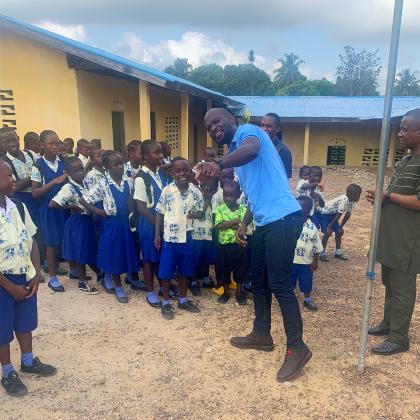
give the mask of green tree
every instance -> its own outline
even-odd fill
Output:
[[[334,84],[324,78],[320,80],[304,80],[296,81],[289,85],[279,89],[277,92],[277,95],[282,96],[333,96],[335,93],[335,88]]]
[[[255,54],[253,49],[251,49],[248,54],[248,59],[249,63],[254,63],[255,61]]]
[[[351,45],[344,47],[344,54],[338,54],[341,62],[337,69],[337,76],[336,89],[339,94],[350,96],[363,96],[378,95],[377,86],[378,88],[378,79],[381,69],[380,62],[381,60],[378,54],[379,49],[374,52],[369,52],[364,49],[358,52]]]
[[[224,85],[222,91],[225,95],[273,95],[275,92],[269,75],[263,70],[250,63],[251,64],[227,65],[224,69]]]
[[[274,79],[277,83],[277,87],[280,88],[290,85],[294,82],[302,80],[306,80],[306,77],[300,73],[299,67],[305,62],[299,58],[300,57],[292,52],[284,54],[284,58],[280,58],[278,61],[281,63],[281,67],[273,71],[275,74]]]
[[[397,74],[394,87],[394,94],[400,96],[420,96],[420,82],[416,76],[417,71],[411,72],[410,69],[405,69],[401,71],[401,72]]]
[[[175,59],[174,64],[167,67],[164,71],[175,76],[186,79],[189,75],[193,69],[193,66],[189,63],[187,58],[179,58]]]
[[[188,79],[195,83],[199,84],[209,89],[217,91],[222,93],[224,86],[224,80],[223,67],[214,63],[200,66],[192,70],[189,75]]]

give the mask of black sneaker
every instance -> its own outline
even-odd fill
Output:
[[[329,262],[329,258],[326,254],[322,254],[319,256],[319,260],[323,262]]]
[[[99,272],[101,273],[96,274],[96,280],[98,285],[102,285],[102,283],[105,277],[105,273],[103,272]]]
[[[202,283],[202,287],[206,289],[211,289],[216,286],[215,285],[214,281],[211,278],[210,281],[203,281]]]
[[[247,304],[247,298],[245,293],[241,293],[237,295],[236,296],[236,300],[239,305],[242,306]]]
[[[13,371],[9,374],[8,378],[2,378],[1,380],[1,384],[6,391],[8,395],[16,397],[20,397],[25,395],[28,393],[27,388],[22,382],[19,378],[17,372]]]
[[[75,280],[79,280],[79,276],[77,275],[75,275],[70,272],[69,273],[69,279]],[[89,275],[87,275],[85,276],[86,280],[90,280],[93,278]]]
[[[346,257],[342,254],[336,254],[335,253],[334,258],[337,259],[344,261],[348,261],[349,259],[350,258]]]
[[[189,300],[185,301],[187,302],[181,303],[178,300],[178,308],[193,313],[199,313],[200,311],[200,310],[196,304]]]
[[[33,359],[32,366],[26,366],[22,363],[20,370],[25,373],[26,373],[37,374],[35,375],[46,377],[55,375],[57,373],[57,369],[51,365],[45,364],[40,361],[38,357],[34,357]]]
[[[194,296],[197,296],[201,294],[201,291],[198,283],[196,282],[195,282],[191,284],[189,288],[191,292]]]
[[[174,318],[174,311],[171,304],[165,304],[161,306],[161,313],[164,319],[171,320]]]
[[[220,296],[217,300],[218,303],[225,304],[229,301],[230,297],[229,293],[222,293],[224,294]]]
[[[312,353],[308,347],[304,344],[297,348],[291,348],[287,349],[285,359],[280,369],[277,374],[277,381],[282,382],[288,381],[296,377],[312,357]]]
[[[308,309],[311,311],[317,311],[317,309],[318,309],[316,304],[311,300],[307,301],[304,301],[303,305]]]
[[[147,289],[145,284],[144,281],[140,280],[133,280],[132,282],[131,280],[130,286],[133,291],[146,291]]]
[[[89,282],[80,282],[79,280],[78,286],[78,290],[84,293],[91,295],[95,295],[99,294],[99,290],[89,284]]]

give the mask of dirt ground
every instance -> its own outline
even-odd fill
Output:
[[[21,399],[12,399],[0,390],[1,419],[205,419],[209,418],[242,419],[354,418],[385,419],[420,418],[420,308],[416,306],[411,329],[411,350],[407,353],[386,358],[367,354],[365,374],[359,375],[356,370],[371,215],[371,206],[362,198],[345,230],[342,249],[352,259],[348,262],[334,261],[322,263],[316,275],[313,297],[320,309],[315,313],[302,309],[306,341],[313,351],[313,357],[299,378],[290,383],[281,384],[276,381],[276,373],[284,358],[285,338],[277,304],[273,304],[273,336],[276,346],[274,352],[241,351],[230,346],[230,336],[250,333],[253,319],[252,301],[245,307],[237,307],[233,299],[226,305],[218,304],[214,295],[206,290],[198,300],[202,313],[187,314],[177,311],[175,321],[164,321],[159,311],[148,306],[143,293],[129,292],[129,305],[118,304],[114,297],[102,292],[97,296],[86,296],[78,292],[75,281],[63,279],[66,290],[65,294],[54,294],[43,284],[39,293],[39,327],[34,336],[34,351],[43,361],[55,364],[59,374],[46,380],[20,374],[29,389],[29,395]],[[374,183],[374,174],[361,169],[325,170],[323,182],[328,199],[344,192],[349,182],[359,182],[364,189]],[[380,281],[375,281],[371,320],[377,322],[381,317],[383,290]],[[18,367],[19,355],[17,343],[12,342],[13,361]],[[369,346],[379,342],[380,338],[369,338]],[[292,183],[294,188],[297,178],[296,170]]]

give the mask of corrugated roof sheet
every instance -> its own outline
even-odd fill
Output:
[[[261,117],[270,112],[275,112],[283,119],[308,120],[358,120],[381,119],[383,115],[384,96],[365,97],[291,96],[234,96],[230,98],[243,103],[247,111],[249,111],[252,117]],[[420,97],[394,97],[393,102],[392,117],[400,117],[410,110],[420,108]]]
[[[61,50],[92,61],[104,66],[138,78],[143,75],[145,80],[161,85],[171,84],[194,90],[202,93],[206,96],[215,96],[226,100],[226,102],[232,105],[241,105],[230,99],[226,96],[189,81],[169,74],[159,70],[119,56],[111,53],[88,45],[49,31],[0,14],[0,28],[8,29],[20,34],[44,43]],[[118,67],[110,66],[110,63],[115,63]]]

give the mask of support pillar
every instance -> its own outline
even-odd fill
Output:
[[[310,129],[310,124],[308,123],[305,124],[304,141],[303,160],[303,165],[308,165],[309,157],[309,149]]]
[[[397,130],[397,126],[394,124],[391,128],[389,145],[387,163],[387,167],[393,168],[394,167],[394,163],[396,147]]]
[[[149,83],[141,80],[139,80],[139,112],[140,136],[140,140],[150,139],[151,135],[150,110],[150,102]]]
[[[185,159],[189,159],[190,154],[189,151],[189,95],[182,92],[181,97],[181,109],[180,132],[180,144],[181,156],[185,158]],[[194,154],[194,150],[192,150],[191,156],[195,155]]]

